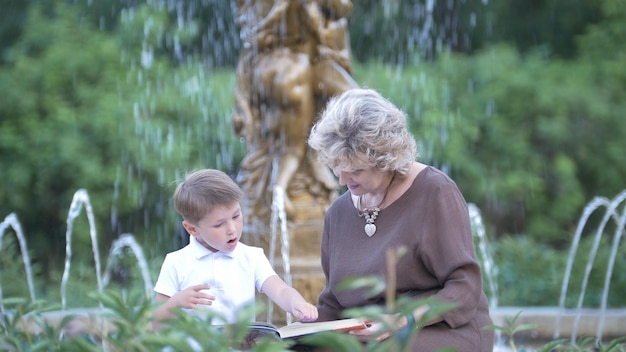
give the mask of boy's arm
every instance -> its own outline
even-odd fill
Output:
[[[171,309],[180,308],[194,309],[200,304],[211,305],[213,300],[215,300],[214,296],[200,291],[209,288],[209,285],[205,284],[201,284],[199,285],[194,285],[176,293],[172,297],[159,293],[156,294],[155,301],[160,305],[152,312],[153,324],[153,329],[158,330],[163,325],[161,322],[166,319],[172,318],[175,316]]]
[[[158,304],[157,308],[153,311],[152,316],[152,322],[153,320],[152,326],[154,330],[159,330],[163,325],[161,322],[166,319],[174,317],[174,314],[170,311],[173,307],[173,302],[170,301],[170,297],[159,293],[157,293],[154,301]]]
[[[313,305],[307,302],[297,290],[287,285],[281,278],[276,275],[274,275],[265,280],[262,286],[262,290],[270,299],[284,310],[290,313],[298,320],[307,322],[316,320],[318,316],[317,308]]]

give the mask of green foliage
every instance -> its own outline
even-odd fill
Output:
[[[586,59],[595,60],[599,60],[603,65],[598,69],[603,70],[602,66],[616,69],[615,73],[621,72],[616,65],[604,66],[608,63],[616,64],[615,61],[624,57],[625,49],[621,46],[615,46],[621,39],[626,32],[626,25],[623,19],[626,14],[626,4],[622,1],[613,1],[605,0],[599,2],[603,16],[603,21],[588,26],[584,34],[576,39],[581,49],[581,56]],[[614,77],[614,79],[619,79],[619,77]]]
[[[11,298],[2,300],[2,304],[9,310],[0,312],[0,349],[4,351],[54,351],[63,350],[65,343],[62,339],[62,332],[64,327],[72,320],[72,316],[68,315],[61,319],[56,326],[50,324],[47,320],[42,318],[42,313],[53,309],[58,309],[58,305],[51,305],[43,301],[30,302],[22,298]],[[36,333],[30,333],[30,331],[36,331]]]
[[[566,58],[573,58],[577,53],[575,39],[585,29],[586,25],[598,22],[602,18],[600,10],[602,1],[570,0],[555,0],[539,1],[517,0],[508,0],[504,1],[490,2],[486,9],[488,13],[483,15],[490,19],[489,35],[482,37],[487,42],[505,42],[512,43],[521,51],[533,50],[539,47],[544,47],[546,53]]]
[[[261,352],[277,352],[288,351],[295,341],[263,337],[250,341],[249,321],[261,312],[253,306],[247,307],[238,312],[236,324],[224,326],[212,325],[212,320],[217,317],[210,313],[203,317],[176,310],[174,318],[169,319],[164,327],[157,332],[151,328],[151,315],[156,306],[142,294],[127,295],[118,290],[107,290],[103,293],[90,295],[100,302],[101,308],[92,326],[82,325],[70,335],[64,329],[79,315],[68,314],[55,323],[42,313],[55,307],[47,307],[42,302],[30,305],[23,299],[7,299],[3,301],[14,314],[0,314],[0,348],[9,351],[38,351],[45,347],[49,351],[152,351],[172,348],[177,351],[196,351],[199,346],[206,351],[218,351],[247,350]],[[336,351],[406,351],[419,328],[396,334],[382,342],[371,341],[363,344],[353,335],[337,332],[328,332],[305,337],[300,342],[311,346],[332,347]],[[347,313],[381,320],[381,314],[406,313],[427,303],[431,308],[417,324],[418,326],[425,321],[452,309],[452,305],[440,304],[433,300],[415,300],[404,298],[398,301],[394,310],[390,311],[382,307],[367,307],[353,310]],[[392,330],[396,322],[389,322],[387,329]],[[25,325],[24,321],[30,321],[35,324]]]
[[[578,54],[576,39],[590,25],[601,23],[605,17],[601,9],[604,1],[565,0],[530,1],[526,0],[430,2],[423,0],[400,0],[385,2],[370,0],[355,2],[355,8],[350,18],[350,32],[354,57],[359,61],[380,60],[393,65],[409,66],[423,57],[432,58],[444,53],[453,52],[473,53],[495,44],[507,43],[524,53],[540,49],[546,55],[571,59]],[[603,6],[616,8],[623,6],[621,2],[610,0]]]
[[[20,0],[5,0],[3,3],[3,10],[0,14],[0,66],[4,63],[5,50],[11,47],[19,36],[25,19],[28,5],[28,1]]]
[[[563,238],[568,224],[563,222],[575,220],[585,199],[581,180],[577,179],[578,170],[572,167],[582,165],[576,161],[575,148],[582,139],[593,139],[594,135],[586,135],[572,140],[571,132],[585,134],[585,130],[571,131],[570,126],[575,125],[580,112],[575,106],[580,99],[580,94],[563,92],[563,87],[580,87],[584,81],[566,83],[562,81],[573,78],[558,64],[550,65],[538,56],[522,59],[507,48],[494,48],[483,55],[472,58],[466,67],[473,67],[466,76],[455,82],[453,106],[461,112],[460,123],[472,126],[451,135],[452,145],[455,149],[446,147],[441,151],[443,160],[448,160],[453,174],[467,197],[477,203],[490,223],[495,225],[496,234],[525,232],[546,240]],[[444,70],[444,77],[454,81],[451,70]],[[462,89],[463,80],[471,85],[469,90]],[[463,59],[452,66],[463,65]]]
[[[493,249],[495,260],[498,266],[498,301],[500,306],[557,306],[560,293],[560,283],[562,282],[566,259],[564,255],[528,237],[519,238],[513,237],[505,237],[498,242]]]
[[[93,105],[94,111],[104,111],[106,107],[101,104],[106,98],[98,97],[93,90],[114,91],[116,86],[106,73],[115,70],[115,61],[109,62],[112,39],[79,28],[67,17],[54,20],[44,18],[38,8],[32,8],[28,29],[21,40],[11,51],[9,58],[11,66],[0,73],[0,85],[7,94],[2,94],[0,113],[0,146],[3,168],[0,172],[5,184],[0,194],[3,204],[11,204],[25,224],[40,223],[35,229],[40,235],[58,239],[63,232],[47,233],[44,229],[59,227],[63,209],[67,209],[73,189],[68,189],[68,185],[76,185],[87,178],[94,191],[100,190],[107,176],[112,177],[110,169],[104,167],[116,144],[105,142],[106,129],[114,128],[115,122],[104,113],[99,115],[85,109],[85,105]],[[48,243],[32,240],[34,246],[41,244],[47,249]],[[96,210],[104,211],[104,207],[96,206]],[[66,8],[68,14],[72,14],[71,8]],[[76,160],[84,160],[78,165]]]
[[[191,59],[182,64],[172,63],[167,55],[159,54],[160,31],[176,29],[175,34],[182,42],[189,41],[197,27],[192,23],[182,28],[172,25],[164,9],[156,10],[146,5],[138,7],[134,13],[123,18],[116,36],[98,30],[92,23],[82,20],[77,7],[56,0],[45,7],[34,4],[30,7],[23,35],[8,52],[5,65],[0,68],[0,122],[0,178],[4,181],[0,193],[0,213],[17,213],[37,259],[52,268],[63,261],[65,222],[73,193],[80,188],[88,189],[96,217],[102,247],[107,248],[118,233],[133,232],[141,241],[155,244],[151,251],[162,253],[177,246],[170,239],[177,220],[168,205],[173,183],[187,171],[201,167],[214,167],[233,173],[244,149],[231,130],[228,117],[234,89],[234,77],[231,72],[206,71],[200,59]],[[74,239],[88,239],[85,218],[77,220]],[[75,255],[88,260],[91,252],[89,242],[74,245]],[[154,24],[144,39],[145,22]]]
[[[486,329],[499,331],[508,336],[509,342],[509,346],[512,352],[517,352],[517,348],[514,339],[514,335],[519,332],[530,330],[538,328],[537,324],[530,324],[516,325],[515,323],[521,314],[521,310],[513,317],[505,317],[505,324],[501,326],[495,325],[491,325],[484,328]]]
[[[540,352],[553,352],[557,351],[576,352],[621,352],[625,351],[626,345],[624,344],[626,337],[616,338],[611,341],[606,345],[601,342],[595,337],[582,337],[574,342],[569,341],[566,339],[558,339],[548,342],[542,346],[538,347],[535,351]],[[509,347],[512,352],[517,352],[518,350],[515,339],[515,334],[525,331],[535,330],[541,327],[535,324],[526,324],[518,325],[517,321],[522,314],[521,310],[513,317],[506,317],[503,325],[493,325],[486,327],[487,329],[499,331],[507,337]]]
[[[617,160],[617,150],[626,150],[626,128],[620,117],[626,106],[617,95],[623,96],[625,92],[596,69],[604,63],[549,61],[538,54],[522,56],[508,46],[498,46],[469,57],[449,55],[440,57],[436,62],[415,67],[399,69],[371,64],[355,70],[355,75],[362,86],[378,89],[407,112],[412,130],[419,140],[423,161],[439,166],[454,178],[468,200],[477,204],[486,218],[485,222],[496,237],[508,233],[524,233],[557,246],[566,244],[586,201],[598,195],[612,197],[624,188],[620,175],[626,174],[626,166]],[[619,72],[626,73],[622,65]]]
[[[588,307],[599,307],[601,302],[601,298],[604,288],[606,276],[609,267],[610,249],[613,233],[606,232],[603,236],[600,242],[598,251],[593,261],[586,286],[583,299],[583,306]],[[566,302],[566,306],[571,307],[576,307],[582,293],[583,275],[588,268],[589,262],[591,259],[591,251],[593,244],[592,238],[587,238],[582,240],[577,251],[572,272],[572,277],[568,287],[568,293]],[[626,288],[626,277],[622,271],[614,268],[622,268],[626,266],[626,258],[618,255],[615,260],[614,267],[608,294],[608,307],[623,307],[626,302],[623,293]],[[617,249],[617,253],[623,253],[626,248],[626,244],[623,240]]]
[[[626,337],[618,338],[610,341],[608,345],[598,342],[596,338],[592,337],[580,337],[577,341],[564,343],[554,349],[549,351],[583,352],[622,352],[626,351],[626,346],[623,342],[626,341]]]
[[[569,248],[562,250],[556,250],[527,236],[506,236],[493,245],[494,258],[498,268],[497,280],[498,284],[498,301],[500,306],[558,306]],[[600,307],[610,250],[610,241],[609,236],[604,236],[591,270],[589,279],[586,286],[583,303],[583,307]],[[579,298],[582,291],[583,276],[587,268],[592,242],[592,238],[586,238],[580,243],[567,289],[565,305],[569,309],[577,307]],[[621,272],[614,271],[608,295],[608,307],[623,307],[625,302],[622,294],[626,288],[626,278]],[[616,258],[615,268],[622,268],[626,266],[626,258]],[[622,252],[626,244],[622,244],[617,252]]]
[[[394,65],[409,65],[417,58],[432,58],[443,52],[451,50],[468,52],[474,49],[472,40],[481,41],[480,37],[484,35],[484,24],[490,19],[483,15],[489,8],[484,1],[474,0],[451,2],[434,2],[423,0],[400,0],[388,1],[363,0],[354,2],[354,10],[350,17],[349,28],[354,59],[361,62],[378,60]]]
[[[501,303],[546,304],[556,299],[567,247],[584,203],[596,196],[611,197],[624,188],[626,133],[625,65],[626,7],[623,0],[541,2],[512,1],[465,1],[446,9],[444,2],[436,2],[433,15],[437,23],[449,18],[460,27],[432,29],[428,44],[446,46],[455,31],[463,41],[476,36],[489,21],[493,37],[476,38],[474,42],[512,42],[516,44],[472,47],[471,56],[442,53],[432,61],[426,61],[416,43],[426,15],[417,11],[426,1],[356,2],[350,31],[354,47],[372,61],[355,65],[355,79],[363,86],[377,89],[407,111],[411,128],[419,139],[422,160],[442,168],[454,178],[468,200],[481,208],[489,237],[505,251],[497,260],[500,272]],[[155,4],[115,1],[10,1],[2,10],[0,77],[0,215],[15,212],[20,217],[34,262],[38,292],[56,300],[64,256],[67,210],[76,189],[86,188],[93,202],[101,248],[106,249],[120,233],[134,233],[145,249],[154,278],[165,252],[180,246],[175,236],[179,223],[169,204],[174,182],[188,170],[211,166],[234,174],[245,150],[229,126],[236,75],[227,62],[235,63],[237,40],[229,2],[184,3],[190,19],[179,24],[175,13]],[[86,286],[95,287],[92,252],[85,217],[77,218],[73,238],[74,263],[69,289],[76,304],[88,303]],[[12,245],[3,248],[3,283],[23,276]],[[593,276],[586,301],[597,304],[602,280]],[[623,270],[614,270],[614,288],[623,289],[626,278]],[[7,293],[25,295],[25,284],[7,286]],[[203,42],[207,37],[231,42],[212,46]],[[514,292],[539,292],[526,300]],[[616,294],[610,294],[611,305],[623,305]],[[531,236],[520,244],[507,236]],[[557,56],[536,48],[546,43]],[[214,13],[229,13],[223,16],[192,16]],[[210,56],[195,55],[200,42],[201,52]],[[516,30],[532,26],[532,32]],[[177,43],[184,54],[176,54]],[[477,21],[471,30],[472,15]]]
[[[0,300],[2,296],[11,297],[29,297],[29,292],[26,269],[24,262],[24,257],[15,236],[7,231],[4,235],[0,234],[1,241],[0,246],[1,253],[0,258],[0,266],[3,270],[0,270]],[[35,266],[31,268],[34,276],[40,271],[40,266]],[[33,285],[37,284],[35,281]]]

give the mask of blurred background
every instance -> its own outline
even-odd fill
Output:
[[[626,119],[626,0],[360,0],[355,2],[349,25],[354,79],[362,86],[378,90],[407,112],[424,162],[439,167],[455,179],[467,200],[480,208],[489,244],[497,269],[499,305],[539,306],[557,304],[572,238],[585,205],[596,196],[611,198],[626,188]],[[38,295],[57,301],[65,257],[68,208],[77,189],[86,189],[93,206],[101,258],[106,259],[109,246],[122,234],[131,232],[143,249],[154,281],[166,252],[182,247],[185,237],[170,201],[176,183],[187,171],[211,166],[235,176],[247,145],[234,134],[231,125],[237,62],[241,43],[234,19],[235,0],[2,0],[0,15],[0,219],[14,212],[27,239]],[[90,305],[87,293],[96,289],[94,262],[87,218],[81,215],[74,224],[72,273],[68,301],[77,306]],[[17,237],[4,236],[0,245],[0,278],[4,297],[28,295]],[[605,228],[584,305],[598,306],[616,223]],[[626,307],[626,252],[620,243],[608,305]],[[127,288],[143,286],[131,251],[113,271],[112,284]],[[590,217],[581,241],[582,251],[591,247],[593,235],[604,213]],[[588,263],[585,255],[573,265],[578,272]],[[580,278],[572,278],[572,287],[579,287]]]

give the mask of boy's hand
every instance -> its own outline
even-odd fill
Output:
[[[198,308],[198,305],[211,305],[216,298],[209,292],[210,286],[206,284],[200,284],[198,285],[191,286],[183,290],[178,292],[171,297],[170,301],[173,306],[190,309]]]
[[[305,302],[297,304],[293,308],[292,315],[298,320],[304,322],[309,322],[317,320],[318,316],[318,309],[313,305]]]

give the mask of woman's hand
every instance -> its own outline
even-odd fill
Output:
[[[398,314],[385,314],[381,316],[381,320],[377,321],[368,321],[366,329],[351,331],[350,333],[356,336],[361,340],[370,340],[373,336],[376,341],[382,341],[397,333],[401,330],[406,328],[410,324],[412,325],[407,328],[411,330],[415,328],[415,312],[412,312],[414,318],[409,320],[410,319],[406,315]],[[429,306],[425,306],[418,308],[417,314],[421,316],[428,310]]]
[[[373,338],[377,341],[384,341],[397,331],[407,325],[407,318],[399,314],[383,314],[380,320],[376,321],[367,321],[367,328],[358,330],[351,331],[350,334],[357,336],[361,341],[369,340]]]
[[[351,331],[350,333],[358,337],[362,340],[368,340],[374,337],[378,341],[382,341],[399,332],[399,331],[408,327],[409,333],[416,328],[416,321],[420,321],[426,312],[430,309],[430,305],[424,305],[411,312],[412,318],[409,316],[401,314],[383,314],[380,320],[367,322],[368,327],[366,329]],[[443,317],[436,317],[431,319],[423,326],[443,321]]]

